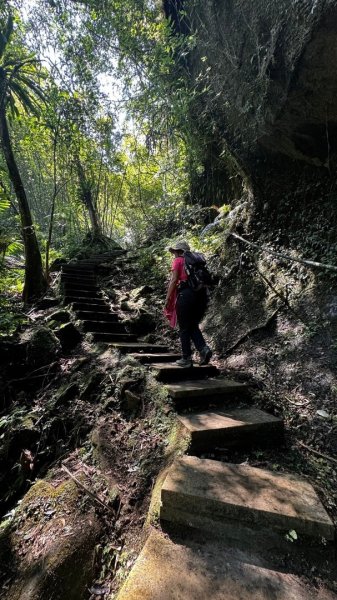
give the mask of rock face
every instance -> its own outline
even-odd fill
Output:
[[[202,193],[204,204],[222,204],[242,196],[242,189],[249,190],[257,205],[269,213],[275,208],[282,211],[286,194],[297,193],[291,204],[298,205],[301,201],[307,205],[318,196],[326,196],[328,184],[332,186],[331,167],[335,160],[337,148],[337,109],[335,101],[337,86],[334,64],[337,53],[337,6],[334,0],[314,0],[268,2],[264,0],[257,0],[178,2],[174,0],[164,3],[167,15],[171,15],[177,29],[185,33],[186,25],[197,40],[188,60],[190,84],[202,92],[192,107],[195,135],[201,142],[204,172],[195,179],[195,194],[199,200]],[[177,6],[188,14],[183,20],[175,18]]]
[[[73,482],[64,482],[56,487],[44,481],[38,481],[29,491],[24,498],[16,519],[3,530],[0,537],[0,571],[7,571],[7,586],[2,597],[8,600],[45,600],[53,598],[60,600],[64,598],[71,600],[78,600],[83,597],[93,576],[95,546],[101,532],[101,526],[91,505],[83,511],[80,506],[78,490]],[[22,529],[26,532],[23,536],[17,534]]]

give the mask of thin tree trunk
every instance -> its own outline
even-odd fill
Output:
[[[33,223],[30,209],[22,180],[17,166],[12,148],[6,116],[4,108],[0,112],[0,136],[3,150],[9,174],[18,202],[22,228],[22,234],[25,252],[25,280],[23,294],[23,298],[24,302],[29,302],[36,298],[41,297],[45,292],[47,288],[47,281],[43,272],[41,255],[38,244]]]
[[[78,159],[76,164],[77,168],[79,182],[82,202],[83,202],[87,209],[90,221],[92,232],[92,237],[99,237],[101,234],[101,228],[98,220],[98,216],[94,204],[92,192],[90,185],[87,180],[84,171],[83,166]]]
[[[60,120],[60,116],[59,116],[56,128],[54,132],[53,147],[53,193],[52,198],[50,219],[49,224],[48,237],[46,245],[45,266],[46,277],[48,282],[50,281],[49,266],[49,253],[51,244],[53,229],[54,218],[56,198],[58,193],[57,178],[56,154],[58,138],[59,126]]]

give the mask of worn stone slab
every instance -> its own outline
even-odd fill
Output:
[[[136,340],[137,336],[133,334],[121,333],[112,333],[96,332],[92,332],[92,334],[94,341],[99,342],[113,343],[114,342],[132,342]]]
[[[136,352],[131,354],[131,356],[142,363],[147,364],[145,363],[149,363],[161,362],[159,363],[173,362],[181,357],[181,355],[167,352],[168,353],[146,353]]]
[[[217,523],[225,522],[246,525],[256,528],[268,528],[285,531],[294,530],[299,534],[318,538],[323,537],[329,540],[334,539],[334,526],[312,486],[308,482],[293,475],[284,475],[243,465],[228,464],[189,456],[185,456],[175,462],[165,480],[161,494],[161,518],[171,521],[184,522],[202,529],[203,517],[207,526],[217,527]]]
[[[218,397],[218,399],[226,398],[229,396],[237,393],[246,391],[249,387],[245,384],[236,382],[231,380],[217,379],[209,379],[206,381],[186,381],[179,383],[165,385],[169,394],[174,400],[191,399],[212,397],[210,398]]]
[[[68,264],[70,265],[63,265],[62,268],[62,273],[80,274],[87,273],[91,274],[95,274],[95,270],[93,265],[85,265],[79,266],[78,264],[76,265],[72,265]]]
[[[117,333],[127,333],[127,331],[124,323],[118,322],[115,320],[111,321],[97,320],[96,321],[92,320],[88,321],[84,320],[82,324],[83,330],[89,332]]]
[[[96,283],[97,279],[96,275],[92,273],[88,273],[84,275],[82,274],[72,273],[62,273],[61,276],[61,283],[72,283],[74,282],[79,283],[83,282],[84,283],[90,282],[91,283]]]
[[[196,544],[175,543],[159,532],[153,532],[148,539],[129,576],[118,595],[116,600],[334,600],[335,595],[326,589],[309,587],[298,577],[271,569],[241,552],[236,553],[216,543]]]
[[[65,291],[65,296],[77,297],[81,298],[94,299],[101,297],[101,291],[97,288],[90,290],[92,289],[85,289],[78,287],[70,287],[72,288],[67,288]]]
[[[96,308],[97,305],[106,306],[106,301],[100,296],[94,297],[90,296],[70,295],[65,295],[63,300],[65,305],[66,304],[70,304],[74,303],[79,304],[84,304],[84,303],[88,305],[95,306]]]
[[[182,368],[174,364],[158,363],[160,362],[151,364],[153,370],[155,371],[157,380],[163,382],[172,382],[174,381],[203,379],[216,376],[218,374],[218,370],[215,366],[211,365],[200,366],[196,365],[190,368]]]
[[[67,293],[79,290],[92,291],[97,291],[100,289],[96,282],[94,280],[93,282],[86,280],[81,280],[79,281],[74,279],[70,281],[62,281],[62,284],[65,291]]]
[[[117,313],[109,312],[109,307],[106,307],[108,312],[96,310],[89,311],[91,310],[80,310],[73,307],[77,314],[77,318],[86,321],[98,321],[103,322],[116,323],[119,317]]]
[[[95,302],[88,301],[88,299],[84,299],[83,301],[72,301],[72,307],[74,311],[93,311],[103,313],[109,313],[111,309],[109,305],[105,301],[104,299],[99,299]]]
[[[227,447],[255,443],[267,442],[276,443],[282,438],[284,427],[282,419],[255,408],[241,408],[239,409],[215,409],[211,411],[200,411],[178,416],[179,420],[188,431],[191,437],[191,450],[209,450],[216,447]]]
[[[140,352],[140,351],[152,353],[158,352],[158,353],[162,352],[166,352],[168,350],[167,346],[161,345],[152,344],[141,342],[128,343],[128,342],[122,343],[124,342],[116,342],[111,344],[111,346],[116,349],[123,353],[129,353]]]

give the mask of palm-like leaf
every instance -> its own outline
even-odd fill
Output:
[[[31,112],[37,114],[39,110],[39,102],[45,100],[43,91],[40,85],[40,80],[46,78],[45,74],[37,69],[38,62],[33,55],[25,52],[22,48],[18,50],[9,47],[10,37],[13,30],[13,20],[10,16],[3,31],[0,31],[0,110],[8,108],[13,116],[17,116],[20,107],[27,112]]]

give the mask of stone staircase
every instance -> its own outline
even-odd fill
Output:
[[[128,332],[124,324],[119,321],[118,314],[112,311],[110,306],[102,296],[102,293],[97,284],[97,271],[98,267],[104,260],[114,258],[120,253],[116,252],[98,256],[89,259],[67,264],[62,267],[61,280],[61,285],[64,296],[64,304],[72,304],[73,309],[77,316],[82,322],[82,330],[92,334],[93,341],[98,342],[116,343],[123,342],[132,342],[136,340],[136,336]]]
[[[177,355],[164,346],[139,342],[134,335],[128,333],[101,296],[96,281],[94,263],[83,262],[74,266],[68,265],[63,268],[62,277],[66,302],[71,302],[86,331],[91,333],[95,341],[106,342],[151,368],[157,379],[165,385],[178,413],[178,420],[190,439],[189,454],[175,460],[168,471],[162,486],[160,516],[165,533],[155,531],[151,533],[126,582],[118,595],[118,600],[271,600],[332,600],[336,596],[325,588],[314,589],[284,565],[289,554],[294,554],[295,565],[297,549],[285,537],[290,532],[313,549],[313,562],[315,568],[334,538],[334,526],[311,484],[307,481],[292,474],[282,474],[241,464],[232,464],[203,457],[202,453],[209,455],[218,448],[250,448],[267,444],[277,446],[283,442],[284,426],[282,420],[251,405],[247,384],[222,378],[216,367],[211,365],[182,369],[174,365]],[[323,537],[326,545],[320,545]]]

